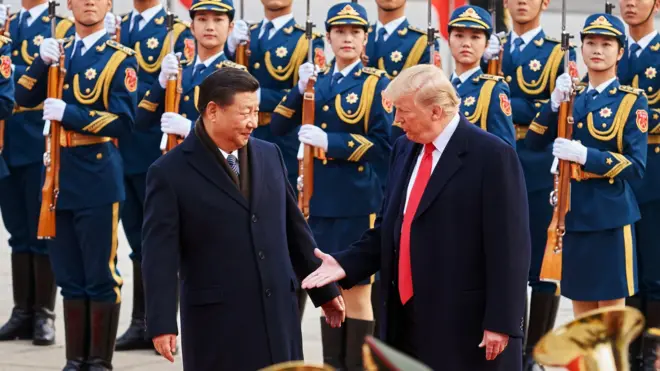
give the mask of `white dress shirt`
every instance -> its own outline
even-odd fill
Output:
[[[81,51],[81,55],[83,55],[97,43],[97,41],[107,33],[105,28],[101,29],[101,30],[89,35],[86,37],[81,39],[77,32],[75,35],[75,41],[71,55],[74,55],[76,46],[78,41],[82,40],[83,46]]]
[[[133,28],[134,19],[137,15],[141,15],[143,18],[138,24],[138,30],[141,31],[163,8],[163,4],[159,4],[155,6],[146,10],[141,13],[134,9],[131,14],[130,24],[129,25],[129,33]]]
[[[291,20],[295,17],[292,13],[275,18],[269,22],[273,24],[273,28],[269,31],[268,39],[272,38],[273,35],[287,24]],[[265,20],[262,24],[259,35],[259,40],[265,31],[265,26],[269,21]]]
[[[226,160],[230,154],[229,152],[227,152],[219,148],[218,148],[224,157]],[[231,152],[231,156],[232,154],[238,161],[238,152],[237,150],[233,150],[235,151]]]
[[[616,76],[594,88],[590,82],[587,91],[588,92],[594,89],[596,89],[600,95],[612,82],[614,82],[617,78]]]
[[[336,83],[339,83],[354,69],[357,64],[361,63],[361,59],[357,59],[357,60],[340,71],[339,71],[336,62],[333,71],[333,75],[338,72],[339,72],[344,76]]]
[[[376,24],[375,41],[378,41],[378,33],[381,28],[385,28],[384,41],[387,41],[389,38],[396,30],[407,18],[404,16],[396,19],[384,25],[379,21]]]
[[[225,53],[223,52],[225,51],[221,51],[215,55],[212,56],[203,61],[202,62],[198,54],[197,58],[193,67],[193,72],[198,65],[203,63],[207,68],[218,58]]]
[[[478,66],[466,72],[457,77],[460,79],[462,85],[466,81],[482,67]],[[456,76],[456,72],[452,73],[450,81],[453,81]]]
[[[432,169],[431,174],[433,173],[447,145],[455,131],[460,121],[460,114],[456,113],[455,115],[445,128],[433,142],[435,149],[432,154]],[[404,214],[407,207],[409,198],[424,154],[424,149],[422,149],[416,161],[408,186],[406,196],[406,200],[404,208]]]
[[[18,18],[19,22],[22,16],[27,11],[30,15],[27,20],[27,25],[28,27],[32,25],[41,15],[44,12],[48,9],[48,3],[44,3],[33,7],[29,10],[22,8],[21,9],[18,15],[17,20]]]
[[[515,47],[514,41],[520,37],[525,42],[521,46],[520,51],[523,51],[532,41],[542,30],[541,26],[536,28],[527,32],[522,35],[516,35],[515,31],[511,31],[511,38],[510,42],[511,46],[510,48],[510,52],[514,52],[513,51]]]
[[[652,32],[643,37],[638,41],[636,43],[630,36],[628,39],[629,54],[631,52],[630,47],[631,45],[635,43],[639,45],[640,47],[636,54],[639,57],[643,51],[653,40],[658,34],[658,30],[653,30]]]

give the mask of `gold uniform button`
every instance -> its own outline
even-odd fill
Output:
[[[329,106],[328,105],[324,105],[322,109],[327,112],[329,110]]]
[[[393,71],[392,75],[395,76],[399,75],[398,74],[398,71],[394,70],[396,71]]]
[[[19,54],[20,53],[16,50],[12,52],[13,57],[14,56],[18,56]]]
[[[187,114],[185,112],[184,114],[183,112],[182,117],[187,118]]]
[[[70,84],[64,84],[63,87],[64,90],[68,90],[70,86],[68,85]]]
[[[260,67],[260,63],[256,62],[258,63],[254,63],[254,66],[253,64],[254,69],[259,69]]]
[[[363,172],[364,171],[364,167],[363,166],[359,166],[358,168],[358,172]]]
[[[602,126],[604,128],[608,127],[607,126],[607,124],[606,123],[602,123],[601,127]]]
[[[614,184],[614,182],[615,182],[613,178],[610,178],[609,180],[609,184]]]
[[[512,81],[512,77],[510,76],[506,76],[506,82],[511,82]]]
[[[321,126],[322,129],[326,129],[327,127],[327,123],[322,123]]]
[[[352,114],[352,110],[348,110],[347,112],[348,114]]]
[[[323,165],[327,165],[328,161],[327,160],[323,160],[322,164],[323,162]]]
[[[186,102],[190,100],[190,97],[188,96],[184,96],[184,101],[186,101]]]
[[[34,53],[33,57],[36,58],[40,55],[38,53]]]
[[[87,87],[86,92],[88,95],[91,91],[91,89],[89,88],[88,89]]]
[[[102,159],[103,158],[103,154],[101,153],[97,153],[96,158],[98,160]]]
[[[581,122],[577,124],[577,126],[579,129],[583,128],[583,123]]]
[[[649,93],[653,92],[653,87],[648,87],[648,91]]]
[[[148,61],[151,61],[149,62],[153,61],[154,57],[153,59],[153,56],[149,56],[148,59]]]
[[[656,147],[655,149],[655,153],[660,153],[660,147]]]

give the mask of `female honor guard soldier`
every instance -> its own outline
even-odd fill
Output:
[[[390,127],[393,120],[391,106],[383,104],[381,93],[389,82],[382,71],[363,66],[360,56],[367,40],[368,19],[365,9],[358,4],[343,2],[330,7],[326,21],[327,38],[336,57],[333,63],[319,75],[316,83],[315,110],[315,125],[305,124],[298,130],[299,141],[325,151],[326,160],[316,159],[314,165],[314,193],[311,200],[309,223],[320,249],[324,251],[339,251],[345,249],[373,224],[382,199],[382,189],[372,163],[387,159],[391,148],[389,144]],[[326,363],[351,370],[362,369],[361,349],[365,335],[372,333],[374,324],[370,295],[370,280],[342,293],[346,302],[346,324],[340,329],[332,328],[321,319],[324,357]],[[310,62],[301,66],[298,88],[292,89],[275,110],[270,128],[277,134],[284,134],[300,124],[304,90],[315,68]]]
[[[449,40],[450,49],[455,62],[456,68],[451,77],[452,83],[456,89],[461,100],[461,111],[470,122],[497,136],[515,148],[515,135],[509,98],[509,89],[503,77],[484,74],[480,66],[481,60],[492,32],[492,23],[490,14],[484,9],[474,6],[466,6],[455,9],[448,24]]]
[[[206,77],[221,67],[246,68],[228,60],[224,52],[224,46],[233,27],[233,20],[235,11],[232,0],[195,0],[189,11],[192,20],[191,31],[197,43],[196,54],[193,62],[183,66],[182,79],[182,91],[179,109],[179,113],[171,112],[164,112],[165,90],[168,76],[179,73],[179,59],[173,52],[164,57],[159,78],[145,94],[138,106],[136,126],[139,130],[147,130],[156,123],[160,123],[162,133],[178,135],[185,138],[190,132],[194,122],[199,116],[197,105],[199,86]]]
[[[553,143],[553,155],[560,160],[571,161],[571,207],[566,217],[566,234],[563,239],[563,269],[561,283],[562,295],[572,299],[575,316],[590,310],[607,306],[623,306],[626,298],[637,293],[637,263],[635,257],[636,238],[633,224],[640,219],[640,212],[629,182],[642,179],[645,170],[648,123],[646,96],[640,90],[621,85],[616,76],[616,64],[623,57],[625,41],[625,27],[618,18],[607,14],[595,14],[588,17],[581,32],[583,59],[588,68],[589,86],[578,89],[572,114],[574,118],[573,139],[557,138],[558,107],[570,94],[572,83],[569,74],[564,74],[559,77],[550,102],[546,104],[530,127],[525,143],[532,150],[544,150],[549,143]]]
[[[63,87],[63,99],[46,98],[49,65],[59,61],[61,47],[57,40],[48,37],[41,43],[40,54],[16,85],[16,103],[30,108],[44,101],[43,120],[61,121],[59,185],[56,208],[56,236],[48,242],[49,253],[57,284],[61,287],[63,299],[67,363],[64,370],[101,370],[112,369],[112,359],[120,309],[122,280],[116,267],[117,257],[119,205],[125,198],[122,163],[119,152],[112,139],[130,134],[133,127],[137,100],[137,63],[133,51],[111,40],[105,29],[103,20],[111,5],[112,1],[69,0],[68,5],[74,16],[76,35],[64,42],[66,74]]]
[[[10,235],[9,244],[12,249],[11,262],[14,305],[10,318],[0,329],[0,340],[31,339],[35,345],[52,345],[55,340],[55,304],[57,292],[46,243],[37,239],[37,229],[40,207],[39,198],[43,166],[44,139],[43,134],[43,105],[32,107],[15,106],[12,115],[5,118],[4,147],[0,145],[0,162],[5,161],[8,168],[8,173],[0,172],[0,208],[5,226]],[[0,71],[4,76],[14,70],[14,82],[18,81],[33,62],[43,40],[51,36],[51,20],[48,14],[47,0],[35,1],[22,0],[22,10],[10,16],[9,33],[12,39],[11,45],[3,41],[3,47],[11,50],[11,59],[3,57]],[[56,38],[59,39],[73,35],[73,22],[57,16]],[[0,4],[0,18],[4,18],[7,11],[6,6]],[[0,22],[4,26],[7,20]]]

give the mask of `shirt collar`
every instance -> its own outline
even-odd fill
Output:
[[[85,52],[90,50],[98,41],[101,38],[107,33],[105,28],[102,28],[102,29],[92,34],[91,34],[84,38],[82,40],[85,50],[84,49]],[[76,43],[82,39],[80,37],[76,32],[75,37],[75,41]]]
[[[476,67],[466,72],[465,72],[459,76],[458,76],[461,82],[462,83],[463,83],[467,80],[474,74],[479,70],[482,68],[479,66]],[[454,72],[451,77],[451,81],[452,80],[456,77],[456,72]]]
[[[361,63],[361,59],[358,58],[356,61],[351,64],[340,71],[338,71],[338,68],[336,62],[334,68],[333,75],[338,72],[340,72],[343,76],[344,77],[348,76],[348,75],[355,67],[358,63]]]
[[[457,112],[455,115],[436,139],[433,140],[433,145],[434,143],[435,148],[441,152],[445,149],[449,141],[453,135],[460,121],[460,114]]]
[[[540,26],[527,32],[522,35],[518,35],[515,31],[511,30],[511,43],[513,46],[513,42],[518,38],[522,38],[524,42],[523,47],[527,46],[542,30],[542,26]]]
[[[220,52],[213,56],[207,59],[203,62],[201,60],[199,56],[200,55],[197,55],[194,67],[202,63],[208,68],[211,64],[212,63],[222,55],[224,54],[224,51],[221,50]]]
[[[641,38],[639,41],[635,42],[632,38],[628,38],[628,44],[629,48],[634,42],[640,46],[640,52],[644,50],[653,40],[658,34],[658,30],[654,30],[654,31]]]
[[[27,9],[23,8],[22,7],[19,16],[19,20],[21,15],[22,16],[24,12],[29,12],[30,16],[28,20],[28,24],[32,24],[36,19],[48,9],[48,3],[44,3],[33,7],[28,11]]]
[[[278,31],[285,26],[288,22],[294,18],[294,17],[293,13],[288,13],[290,14],[283,15],[273,19],[269,21],[269,22],[273,24],[273,33],[277,32]],[[262,29],[264,28],[267,22],[268,21],[264,21],[262,24]]]
[[[614,77],[609,80],[603,83],[596,87],[595,88],[598,92],[599,94],[603,92],[609,85],[617,79],[617,77]],[[590,82],[587,91],[587,92],[594,89]]]
[[[230,154],[227,152],[223,150],[218,147],[218,148],[224,157],[226,160]],[[232,155],[237,158],[238,158],[238,151],[236,150],[234,150],[231,154]]]
[[[385,25],[384,25],[379,21],[377,21],[376,28],[376,32],[378,32],[381,28],[385,28],[386,32],[386,35],[392,35],[399,26],[406,20],[406,15],[391,21]]]
[[[131,22],[133,22],[133,19],[138,15],[142,15],[144,24],[146,24],[150,22],[163,8],[163,4],[159,4],[146,10],[141,13],[134,9],[132,12],[131,17]]]

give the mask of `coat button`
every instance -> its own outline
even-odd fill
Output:
[[[266,289],[265,292],[266,297],[271,297],[272,293],[270,289]]]
[[[393,279],[391,282],[392,287],[395,287],[395,282]]]
[[[258,253],[258,257],[262,260],[265,259],[265,253],[264,255],[263,251],[259,251]]]
[[[253,214],[251,219],[253,223],[256,223],[258,220],[257,216],[254,214]]]

